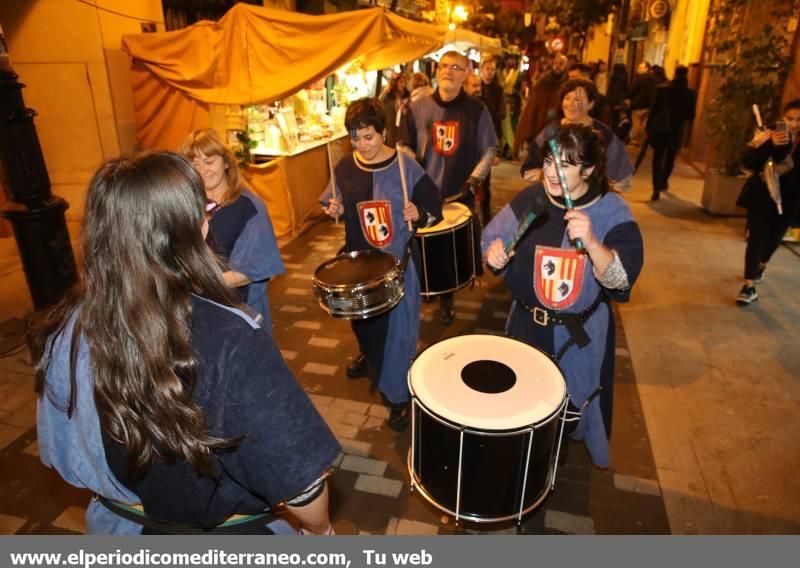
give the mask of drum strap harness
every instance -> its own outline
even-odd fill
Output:
[[[585,330],[583,325],[594,313],[604,300],[602,294],[598,294],[590,306],[578,313],[563,313],[536,306],[531,306],[517,299],[517,303],[532,314],[532,318],[535,323],[544,327],[551,325],[564,325],[568,330],[570,337],[555,355],[555,359],[558,363],[572,345],[577,344],[580,349],[590,344],[591,339]]]

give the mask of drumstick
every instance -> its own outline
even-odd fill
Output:
[[[510,242],[505,245],[504,251],[507,256],[513,250],[532,222],[538,217],[542,215],[547,211],[549,202],[543,191],[534,194],[530,210],[520,224],[516,233]]]
[[[329,169],[331,186],[332,190],[332,199],[336,201],[336,187],[334,170],[332,157],[331,150],[330,142],[326,143],[327,151],[327,157]],[[339,221],[338,208],[337,212],[334,217],[335,219],[335,224],[338,225]]]
[[[551,150],[554,163],[562,190],[562,194],[564,199],[565,205],[568,210],[574,209],[574,206],[571,197],[569,196],[566,178],[561,161],[560,152],[556,139],[553,137],[548,140],[548,144]],[[575,248],[578,250],[583,250],[584,248],[583,244],[580,238],[574,240]]]
[[[756,120],[757,126],[760,130],[764,130],[764,127],[762,119],[759,108],[757,104],[753,104],[752,107],[753,112]]]
[[[409,201],[408,196],[405,168],[403,164],[402,154],[399,142],[396,146],[397,157],[401,180],[401,184],[403,193],[404,203],[404,207],[407,206]],[[412,229],[412,222],[409,220],[407,223],[408,230],[411,231]]]

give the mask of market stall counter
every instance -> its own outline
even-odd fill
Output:
[[[332,163],[336,163],[343,157],[353,152],[350,140],[345,132],[341,132],[338,136],[334,135],[333,139],[310,142],[300,145],[290,154],[271,159],[267,156],[255,156],[256,161],[269,160],[262,163],[251,164],[243,169],[244,177],[252,189],[256,193],[267,203],[276,236],[279,240],[293,238],[317,219],[323,215],[317,199],[329,182],[328,148],[330,148]]]

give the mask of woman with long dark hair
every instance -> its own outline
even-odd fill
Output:
[[[567,207],[550,147],[544,146],[543,180],[523,190],[497,214],[483,232],[482,246],[487,264],[495,270],[502,271],[513,300],[505,332],[542,349],[556,360],[565,376],[571,401],[577,408],[587,404],[574,437],[584,439],[594,465],[605,467],[609,465],[608,441],[611,431],[615,330],[610,301],[627,301],[643,264],[642,236],[630,210],[620,195],[610,190],[606,172],[606,148],[601,136],[591,126],[568,124],[562,126],[557,136],[568,192],[574,207]],[[512,252],[505,251],[528,212],[544,207]],[[572,244],[580,238],[584,248],[579,250]]]
[[[407,87],[407,81],[406,76],[402,73],[395,73],[391,78],[387,89],[380,97],[386,116],[385,130],[384,132],[385,142],[387,146],[394,147],[397,141],[397,132],[402,116],[406,111],[410,93]]]
[[[248,315],[236,308],[240,301],[224,278],[219,259],[207,246],[206,192],[201,178],[184,158],[164,151],[111,161],[98,170],[89,187],[81,239],[82,264],[80,285],[42,318],[30,333],[39,397],[37,424],[41,459],[74,485],[90,489],[99,495],[87,509],[87,527],[91,533],[120,534],[151,533],[238,532],[269,534],[268,525],[277,506],[286,504],[307,532],[329,533],[325,474],[340,450],[338,444],[284,363],[272,338]]]

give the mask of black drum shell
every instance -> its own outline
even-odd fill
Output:
[[[472,225],[475,216],[469,215],[461,224],[438,231],[426,233],[417,233],[414,237],[420,250],[421,264],[418,270],[421,288],[421,295],[428,297],[456,291],[471,283],[476,274],[474,231]]]
[[[414,434],[414,451],[411,458],[413,481],[440,508],[454,514],[458,505],[459,516],[474,521],[498,521],[516,518],[539,504],[550,490],[560,438],[562,404],[548,420],[527,428],[508,431],[488,431],[462,427],[436,416],[415,398],[413,405]],[[456,503],[459,493],[459,452],[461,448],[460,503]],[[520,499],[524,486],[524,498],[520,508]],[[463,434],[463,447],[459,441]],[[530,457],[528,450],[532,438]]]

